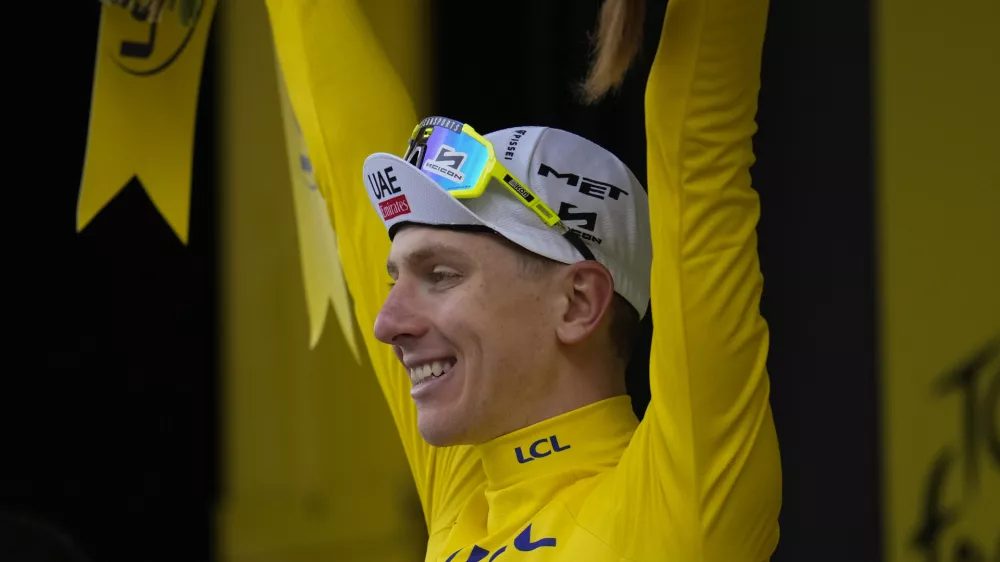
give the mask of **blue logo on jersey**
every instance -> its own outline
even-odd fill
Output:
[[[529,457],[525,457],[521,447],[516,447],[515,450],[516,457],[519,463],[522,464],[548,456],[553,453],[557,453],[571,448],[571,445],[560,446],[556,436],[554,435],[547,438],[540,439],[531,444],[528,450]],[[543,446],[551,445],[551,449],[543,450]]]
[[[530,536],[532,526],[530,523],[523,531],[516,536],[513,542],[513,547],[516,551],[525,552],[529,552],[544,547],[556,547],[556,539],[552,537],[542,538],[533,542]],[[489,551],[475,544],[465,562],[481,562],[490,556],[487,562],[491,562],[508,549],[506,545],[502,546],[491,555]],[[452,562],[462,549],[460,549],[447,558],[446,562]]]

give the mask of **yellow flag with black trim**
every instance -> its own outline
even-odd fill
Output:
[[[282,73],[278,65],[277,77],[296,217],[298,237],[310,328],[310,348],[314,348],[321,336],[330,302],[346,341],[356,361],[361,362],[354,330],[353,312],[337,249],[337,243],[331,215],[327,211],[327,205],[318,187],[313,170],[313,166],[302,133],[292,109]]]
[[[191,176],[197,98],[207,39],[216,0],[203,0],[194,13],[184,13],[185,2],[159,4],[160,14],[150,17],[150,4],[135,3],[126,8],[106,4],[102,7],[87,149],[77,211],[77,231],[82,230],[104,206],[134,178],[143,186],[152,201],[182,242],[187,243],[189,221]]]

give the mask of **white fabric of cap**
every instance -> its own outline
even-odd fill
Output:
[[[493,144],[497,161],[529,188],[562,218],[563,223],[578,234],[594,255],[611,273],[617,293],[624,297],[643,317],[648,309],[652,255],[647,193],[626,165],[608,151],[582,137],[560,129],[528,126],[504,129],[484,136]],[[405,223],[445,226],[484,226],[531,252],[568,265],[585,259],[558,229],[548,226],[499,182],[493,181],[479,198],[456,199],[402,158],[386,153],[376,153],[366,159],[363,170],[368,195],[375,210],[387,229]]]

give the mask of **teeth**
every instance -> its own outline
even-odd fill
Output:
[[[453,361],[447,360],[445,361],[436,361],[428,363],[409,369],[409,376],[413,384],[420,382],[432,376],[437,377],[441,376],[447,372],[453,365]]]

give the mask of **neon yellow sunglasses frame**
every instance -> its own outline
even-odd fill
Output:
[[[540,198],[529,189],[524,182],[515,177],[496,158],[493,145],[467,124],[463,123],[461,132],[475,140],[485,148],[488,156],[482,172],[474,185],[466,189],[448,190],[450,194],[459,199],[468,199],[480,197],[485,191],[491,179],[495,178],[502,184],[526,206],[534,212],[550,227],[560,227],[565,231],[569,230],[562,224],[558,215]],[[418,124],[411,135],[411,141],[415,142],[423,129],[424,138],[429,137],[436,125],[422,125]]]

